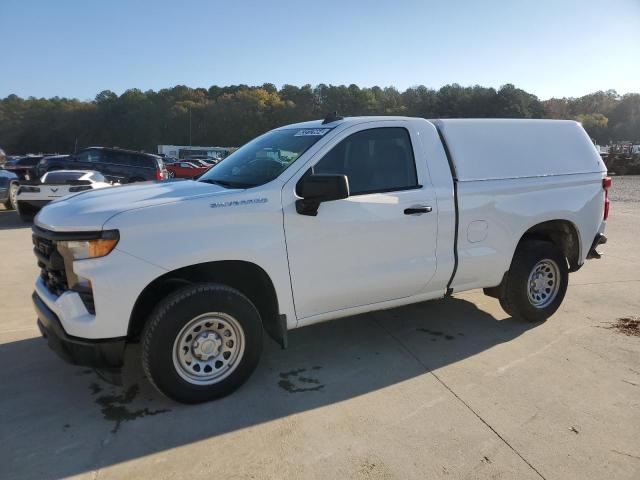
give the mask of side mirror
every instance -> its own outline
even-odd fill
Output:
[[[299,214],[312,216],[316,216],[318,211],[319,205],[324,202],[347,198],[349,195],[349,188],[347,176],[338,174],[314,174],[305,174],[299,181],[296,187],[296,192],[302,199],[296,201],[296,209]]]

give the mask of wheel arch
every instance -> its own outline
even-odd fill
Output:
[[[223,260],[196,264],[183,267],[166,273],[155,279],[145,287],[136,300],[130,317],[127,337],[132,340],[137,339],[142,331],[150,313],[161,300],[171,293],[186,285],[197,283],[220,283],[236,289],[249,298],[259,311],[265,331],[278,343],[285,349],[287,342],[287,330],[286,319],[280,314],[277,294],[272,280],[265,270],[256,264],[251,262],[239,260]]]
[[[582,249],[581,240],[578,229],[574,222],[566,219],[554,219],[541,222],[534,225],[527,229],[521,236],[514,250],[523,242],[530,239],[549,241],[554,244],[560,249],[567,260],[570,272],[577,271],[581,266],[580,262]]]

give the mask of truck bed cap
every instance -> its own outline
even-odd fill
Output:
[[[605,170],[597,151],[587,134],[578,122],[567,120],[499,119],[441,119],[432,121],[441,131],[445,139],[453,161],[459,181],[467,181],[546,176],[598,172]]]

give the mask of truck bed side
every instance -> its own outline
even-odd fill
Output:
[[[457,272],[452,285],[454,291],[459,291],[498,285],[509,268],[516,246],[527,230],[544,222],[559,220],[569,222],[577,232],[579,239],[579,264],[583,263],[593,240],[600,227],[604,205],[604,198],[602,186],[602,175],[597,173],[514,179],[458,182],[459,213],[459,232],[457,245],[459,261]]]
[[[593,239],[602,227],[604,196],[602,182],[606,169],[589,138],[578,123],[569,121],[524,120],[440,120],[435,122],[448,149],[456,184],[458,225],[456,246],[458,259],[456,272],[450,286],[455,291],[498,285],[508,268],[518,243],[526,232],[545,222],[558,222],[577,235],[578,251],[576,261],[579,266],[584,262]]]

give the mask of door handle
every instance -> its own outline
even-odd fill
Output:
[[[430,213],[432,211],[432,207],[428,206],[415,206],[413,207],[407,208],[404,210],[404,214],[407,215],[414,215],[426,213]]]

